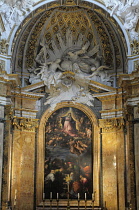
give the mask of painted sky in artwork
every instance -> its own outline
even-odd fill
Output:
[[[92,134],[92,126],[89,119],[81,110],[74,108],[69,107],[65,107],[58,110],[51,115],[46,123],[45,132],[45,166],[44,189],[46,198],[50,199],[50,192],[52,192],[52,197],[56,198],[58,192],[58,194],[60,199],[64,199],[67,198],[67,193],[69,193],[69,197],[75,200],[80,192],[80,198],[84,199],[85,192],[88,198],[91,198],[92,190]]]

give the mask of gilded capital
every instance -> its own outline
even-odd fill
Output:
[[[123,125],[124,127],[124,119],[122,118],[112,118],[108,119],[100,119],[99,122],[99,127],[103,129],[105,130],[103,131],[111,131],[117,129],[118,129],[118,130],[122,128]]]
[[[25,118],[21,117],[14,117],[13,120],[12,124],[18,129],[21,130],[34,131],[35,128],[38,128],[38,119]]]

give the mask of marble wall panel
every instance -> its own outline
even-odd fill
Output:
[[[125,195],[124,188],[125,190],[124,183],[125,179],[124,178],[125,169],[124,148],[124,134],[122,129],[121,128],[118,132],[115,128],[115,131],[102,133],[102,158],[103,178],[103,202],[106,203],[106,207],[110,210],[116,210],[120,209],[121,210],[125,209]]]
[[[118,200],[118,205],[120,210],[125,209],[125,151],[124,136],[124,132],[122,128],[121,131],[122,132],[118,132],[116,133],[117,141],[117,177],[118,195],[119,199]]]
[[[105,204],[106,202],[106,207],[111,210],[116,210],[117,208],[117,175],[115,163],[116,153],[116,144],[115,133],[111,133],[107,132],[108,133],[102,133],[102,158],[103,176],[103,200]]]
[[[13,176],[12,183],[12,200],[14,205],[15,196],[15,192],[17,192],[16,195],[17,202],[16,203],[16,209],[19,210],[31,210],[33,209],[34,201],[34,175],[35,155],[35,132],[23,131],[15,131],[13,142],[13,159],[12,161],[13,165],[12,169],[13,173],[12,178]]]
[[[31,109],[29,110],[34,110],[36,105],[36,100],[30,99],[24,99],[22,102],[22,108]]]

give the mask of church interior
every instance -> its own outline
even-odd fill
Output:
[[[0,210],[27,210],[135,210],[139,210],[139,0],[30,0],[0,0]]]

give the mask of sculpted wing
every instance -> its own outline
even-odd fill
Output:
[[[96,45],[93,49],[88,52],[87,55],[90,57],[97,53],[98,53],[99,49],[100,49],[99,45]]]

